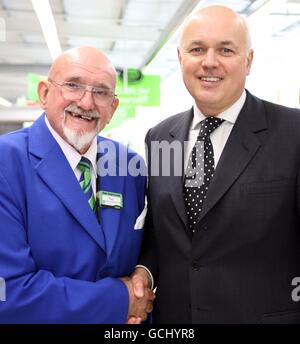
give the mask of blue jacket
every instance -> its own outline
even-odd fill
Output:
[[[101,219],[99,224],[87,201],[73,172],[61,149],[49,131],[42,115],[31,127],[0,137],[0,276],[6,280],[6,301],[0,303],[0,323],[124,323],[127,317],[128,305],[128,294],[126,285],[117,278],[131,273],[136,263],[140,248],[143,230],[134,229],[136,221],[144,207],[146,177],[140,175],[136,177],[127,175],[127,166],[118,166],[120,156],[127,158],[128,163],[133,159],[139,160],[143,170],[145,164],[140,157],[121,144],[99,137],[97,141],[115,146],[116,156],[113,161],[117,175],[98,178],[100,182],[100,190],[122,194],[123,198],[123,209],[101,208]]]

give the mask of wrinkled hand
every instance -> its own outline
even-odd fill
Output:
[[[147,319],[148,313],[152,313],[153,306],[152,304],[155,298],[155,294],[153,292],[150,288],[150,282],[147,271],[141,268],[137,268],[130,278],[126,277],[120,279],[127,285],[129,296],[129,304],[128,317],[127,324],[139,324],[143,321]]]

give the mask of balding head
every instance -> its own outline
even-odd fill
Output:
[[[53,63],[48,74],[48,78],[55,79],[71,65],[80,67],[91,71],[92,72],[97,73],[102,70],[105,69],[113,75],[115,79],[117,74],[115,68],[107,57],[100,51],[94,47],[86,46],[82,46],[84,47],[74,48],[66,51],[56,58]]]
[[[198,10],[186,18],[183,24],[180,40],[180,46],[184,45],[184,37],[186,30],[188,30],[189,26],[195,22],[204,21],[211,21],[215,25],[221,22],[225,23],[229,23],[236,31],[240,33],[247,53],[251,50],[251,39],[249,27],[247,22],[245,18],[227,7],[219,5],[212,5]]]

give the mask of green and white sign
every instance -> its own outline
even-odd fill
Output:
[[[108,130],[118,126],[128,119],[134,117],[135,117],[135,111],[137,106],[160,106],[160,75],[143,75],[140,80],[134,81],[129,81],[128,85],[124,85],[123,80],[119,78],[117,83],[116,92],[117,96],[120,101],[119,106],[111,122],[104,130]]]
[[[37,91],[38,83],[43,80],[47,80],[47,76],[40,75],[32,73],[28,73],[27,76],[27,96],[29,100],[39,101],[38,93]]]

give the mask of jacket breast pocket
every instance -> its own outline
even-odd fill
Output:
[[[279,180],[263,181],[247,183],[241,185],[241,190],[242,194],[256,195],[263,194],[274,194],[282,192],[286,187],[288,179],[281,179]]]

